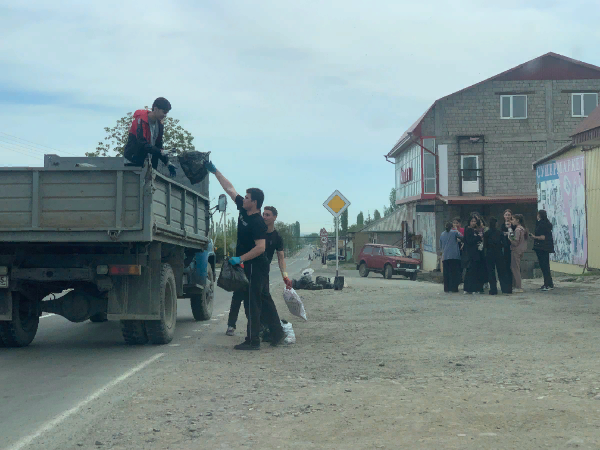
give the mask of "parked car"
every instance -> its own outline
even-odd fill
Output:
[[[409,278],[413,281],[417,279],[417,275],[421,268],[421,260],[406,257],[400,248],[387,245],[377,244],[366,244],[361,250],[358,260],[357,268],[361,277],[367,277],[371,271],[382,274],[387,279],[391,279],[394,274],[403,275]]]
[[[336,258],[335,252],[327,256],[327,260],[335,260]],[[344,256],[340,255],[338,258],[339,261],[343,261],[345,260]]]

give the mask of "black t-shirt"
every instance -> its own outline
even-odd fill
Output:
[[[260,213],[248,215],[246,210],[243,209],[243,198],[239,194],[235,200],[239,213],[237,235],[236,256],[241,256],[247,253],[255,247],[255,240],[266,239],[267,233],[267,227]]]
[[[275,229],[272,233],[267,233],[266,242],[266,249],[265,254],[270,264],[272,260],[275,252],[276,251],[283,251],[283,240]]]

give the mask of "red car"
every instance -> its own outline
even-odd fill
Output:
[[[384,278],[391,279],[394,274],[403,275],[414,281],[417,277],[418,272],[420,272],[420,267],[421,261],[416,259],[410,258],[405,256],[400,248],[387,245],[377,244],[366,244],[362,249],[359,255],[357,268],[361,277],[367,277],[371,271],[383,274]]]

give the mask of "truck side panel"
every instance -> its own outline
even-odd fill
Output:
[[[7,228],[16,229],[26,227],[30,227],[32,222],[32,192],[33,176],[32,172],[16,172],[0,174],[0,191],[2,195],[0,199],[0,228]]]
[[[82,229],[96,229],[141,228],[140,215],[140,182],[139,175],[131,172],[124,173],[119,171],[60,172],[40,172],[40,228]]]

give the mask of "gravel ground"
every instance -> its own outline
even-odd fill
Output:
[[[231,347],[243,339],[240,331],[235,338],[225,336],[225,316],[203,334],[183,340],[179,346],[163,349],[168,354],[140,375],[93,404],[44,443],[46,449],[108,448],[113,449],[401,449],[475,449],[600,448],[600,360],[597,353],[600,340],[598,281],[561,282],[553,292],[535,292],[540,280],[526,281],[524,294],[504,296],[444,294],[440,284],[409,281],[398,277],[388,281],[377,275],[359,279],[354,271],[344,271],[349,285],[342,291],[301,291],[310,321],[304,322],[289,315],[279,292],[273,293],[282,317],[292,321],[298,342],[278,349],[264,345],[260,352],[235,352]],[[318,275],[322,266],[313,263]]]

